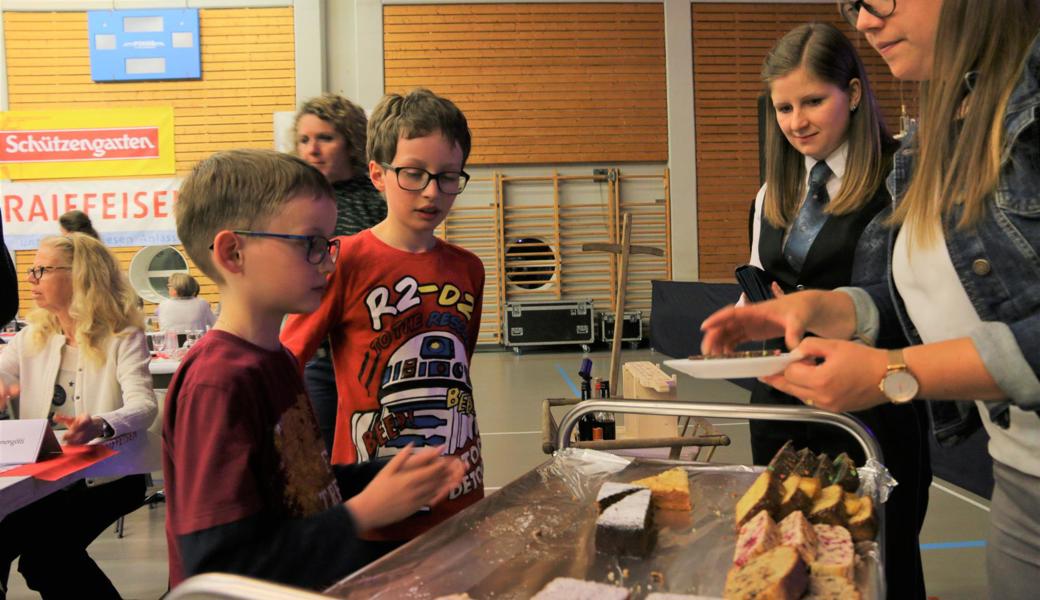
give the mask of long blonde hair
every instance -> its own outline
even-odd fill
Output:
[[[45,237],[39,245],[54,249],[63,254],[71,266],[72,298],[69,313],[75,323],[74,339],[87,358],[99,364],[105,361],[105,350],[109,339],[128,327],[144,328],[144,317],[137,305],[137,296],[119,267],[118,261],[109,249],[96,239],[83,233],[71,233],[64,236]],[[27,314],[27,320],[34,330],[30,345],[36,350],[42,349],[52,335],[70,333],[63,332],[56,314],[38,307]]]
[[[856,212],[869,202],[878,186],[882,185],[890,163],[885,153],[895,150],[896,144],[888,132],[862,62],[851,42],[834,26],[823,23],[808,23],[794,28],[779,40],[764,59],[761,74],[769,98],[771,82],[803,66],[812,77],[849,92],[852,79],[860,80],[861,98],[858,108],[851,113],[846,136],[848,147],[845,175],[839,193],[827,204],[826,213],[840,215]],[[793,221],[804,193],[805,166],[803,157],[786,139],[775,118],[768,118],[766,126],[766,187],[764,213],[771,226],[783,228]]]
[[[940,223],[956,203],[964,207],[956,228],[962,231],[977,224],[986,213],[987,200],[997,186],[1004,142],[1004,118],[1010,96],[1019,79],[1026,57],[1040,25],[1040,0],[990,0],[983,11],[972,0],[944,0],[937,30],[931,79],[921,85],[921,112],[919,129],[914,142],[917,156],[913,177],[904,197],[891,219],[893,225],[907,222],[923,224]],[[936,230],[931,227],[913,227],[912,243],[928,244],[935,241]]]

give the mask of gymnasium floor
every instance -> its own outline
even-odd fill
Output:
[[[487,490],[491,492],[547,459],[541,451],[540,413],[542,398],[572,396],[582,354],[578,351],[551,352],[534,351],[518,356],[509,351],[478,351],[472,369],[478,415],[483,442]],[[930,507],[921,539],[928,595],[941,600],[985,600],[985,541],[988,530],[988,502],[941,480],[932,485]],[[126,518],[125,537],[118,540],[111,530],[92,544],[90,551],[126,599],[155,599],[166,590],[166,544],[163,526],[165,511],[161,504],[156,509],[142,508]],[[680,375],[678,388],[680,400],[747,403],[747,391],[727,382],[696,380]],[[724,421],[717,423],[732,439],[732,445],[716,452],[713,462],[750,463],[747,421]],[[35,598],[13,568],[8,600]],[[666,357],[642,349],[624,351],[622,361],[645,360],[660,362]],[[593,351],[594,375],[603,377],[608,368],[609,352]]]

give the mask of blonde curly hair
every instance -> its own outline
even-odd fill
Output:
[[[331,124],[346,141],[348,158],[351,167],[351,171],[355,174],[367,172],[366,148],[367,137],[366,132],[368,120],[363,109],[346,98],[336,94],[327,93],[303,102],[294,119],[293,132],[294,155],[297,151],[298,136],[297,125],[303,115],[311,114]]]
[[[112,252],[97,239],[82,233],[71,233],[64,236],[52,236],[41,239],[40,246],[52,248],[63,254],[71,267],[72,297],[69,313],[75,322],[75,331],[71,333],[85,356],[96,363],[105,361],[105,349],[110,339],[129,327],[144,329],[144,318],[137,302],[137,296]],[[63,333],[56,314],[38,307],[27,314],[27,320],[34,330],[30,342],[35,351],[41,350],[52,335]]]

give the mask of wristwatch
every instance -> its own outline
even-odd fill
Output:
[[[114,436],[115,432],[112,426],[105,420],[101,419],[103,435],[101,436],[105,439],[108,439]]]
[[[880,391],[894,404],[901,404],[911,401],[917,394],[919,390],[919,384],[916,378],[908,369],[901,349],[889,349],[888,354],[888,364],[887,369],[878,386]]]

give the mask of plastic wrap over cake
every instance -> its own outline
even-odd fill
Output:
[[[464,592],[474,599],[529,599],[556,577],[567,577],[625,586],[634,600],[641,600],[653,592],[696,594],[711,598],[721,598],[728,569],[732,563],[737,534],[734,524],[734,503],[760,472],[761,468],[629,459],[591,450],[565,449],[550,460],[394,552],[360,570],[326,591],[329,596],[356,599],[431,599]],[[596,497],[604,481],[630,482],[678,465],[689,473],[692,511],[656,511],[657,541],[647,558],[608,555],[595,551],[595,524],[598,514]],[[876,542],[857,544],[856,580],[864,599],[880,599],[883,586]]]

